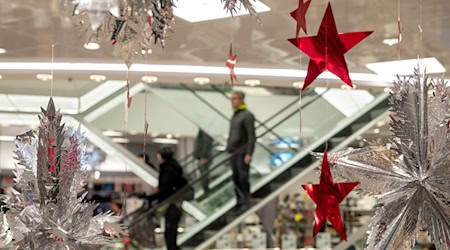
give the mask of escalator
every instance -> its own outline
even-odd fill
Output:
[[[263,230],[270,235],[273,230],[273,224],[274,218],[261,218],[263,216],[276,217],[276,206],[278,199],[284,199],[285,195],[290,193],[298,194],[301,190],[300,186],[311,181],[312,178],[317,179],[321,161],[317,160],[300,173],[281,185],[275,190],[260,200],[250,209],[244,213],[233,217],[229,217],[227,223],[220,228],[210,229],[208,233],[210,236],[200,244],[195,245],[195,250],[209,249],[216,243],[223,240],[231,230],[235,234],[248,218],[253,215],[258,214],[261,220]],[[368,229],[368,220],[374,213],[374,207],[368,209],[366,204],[364,209],[355,209],[352,207],[348,207],[348,202],[341,202],[341,211],[343,214],[343,220],[347,235],[347,241],[339,241],[331,240],[332,249],[343,250],[347,249],[358,242],[361,242],[364,238]],[[354,133],[347,137],[342,141],[335,145],[329,151],[330,154],[343,150],[359,141],[362,136],[363,138],[365,133],[372,133],[373,130],[379,127],[380,122],[384,122],[389,116],[387,111],[377,115],[372,113],[375,118],[363,126],[355,129]],[[367,218],[355,224],[355,214]],[[303,214],[315,209],[311,206],[309,209],[301,210]],[[354,214],[346,222],[346,213]],[[268,219],[270,221],[269,225],[263,223]],[[252,246],[240,246],[236,248],[242,247],[247,248]],[[310,234],[312,234],[312,227],[306,230],[311,230]],[[341,237],[336,233],[337,238]],[[317,183],[318,179],[313,181]]]
[[[258,140],[250,173],[251,192],[254,199],[251,205],[256,205],[258,201],[271,194],[284,184],[307,169],[315,160],[308,154],[313,151],[322,151],[326,146],[331,150],[364,125],[387,110],[387,94],[371,94],[367,92],[361,92],[362,95],[371,95],[369,102],[357,104],[353,103],[353,111],[349,113],[342,112],[339,108],[341,104],[333,104],[332,99],[338,90],[318,90],[308,94],[302,98],[302,136],[294,141],[289,141],[293,134],[298,134],[298,126],[300,119],[297,105],[279,104],[281,110],[276,117],[269,120],[261,119],[261,115],[255,114],[256,118],[265,122],[257,122],[257,132]],[[213,232],[225,226],[238,217],[232,210],[235,205],[235,200],[230,168],[228,164],[230,155],[222,153],[215,157],[208,172],[195,180],[190,184],[198,190],[198,184],[207,178],[210,188],[207,193],[197,192],[195,200],[190,203],[205,214],[205,218],[197,220],[192,225],[185,228],[178,238],[178,242],[183,246],[198,246],[212,235],[207,232]],[[216,115],[204,114],[207,110],[193,109],[180,104],[181,93],[174,93],[169,90],[152,87],[150,91],[162,97],[200,127],[216,138],[220,138],[228,129],[227,117],[231,116],[223,106],[228,105],[227,95],[220,89],[210,89],[206,91],[190,90],[192,94],[190,102],[197,102],[201,107],[216,111]],[[135,220],[130,223],[130,227],[139,227],[139,222],[144,220],[151,211],[135,216]],[[286,103],[295,103],[294,98]],[[252,107],[251,99],[248,106]],[[349,98],[353,101],[358,98]]]

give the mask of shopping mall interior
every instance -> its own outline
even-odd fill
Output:
[[[0,178],[3,216],[0,235],[0,249],[16,244],[22,249],[165,249],[165,211],[176,195],[187,190],[193,191],[193,197],[178,203],[182,213],[177,229],[179,249],[432,249],[450,247],[449,180],[449,168],[439,171],[441,188],[433,191],[441,200],[433,205],[442,214],[425,217],[419,205],[398,207],[399,215],[390,215],[386,205],[395,198],[381,197],[395,192],[393,185],[380,186],[379,192],[366,191],[363,187],[376,185],[381,171],[360,180],[357,176],[366,173],[358,163],[348,179],[339,172],[339,157],[360,148],[372,150],[365,158],[378,157],[374,145],[405,150],[398,136],[399,126],[396,105],[405,100],[398,96],[407,90],[412,97],[414,86],[430,98],[444,95],[438,84],[401,86],[407,78],[423,77],[424,67],[428,78],[445,78],[446,68],[450,68],[450,2],[446,0],[343,0],[339,1],[317,0],[141,0],[2,0],[0,4]],[[78,239],[71,226],[46,218],[27,224],[23,218],[36,216],[26,208],[37,199],[16,200],[7,195],[34,194],[34,189],[17,184],[29,177],[41,181],[39,167],[44,158],[51,161],[49,168],[58,167],[64,151],[42,145],[55,141],[54,134],[44,140],[42,135],[53,129],[54,115],[48,105],[50,96],[62,116],[62,123],[79,131],[85,140],[81,170],[85,174],[82,185],[87,194],[74,193],[76,202],[98,203],[90,217],[109,214],[123,227],[123,233],[100,232],[104,236],[117,236],[91,248],[82,248],[90,240]],[[234,113],[230,97],[236,91],[244,93],[246,105],[253,115],[256,139],[249,174],[251,196],[247,210],[237,209],[234,176],[230,161],[235,156],[226,150],[230,127]],[[339,209],[346,241],[332,221],[330,200],[325,201],[325,223],[315,231],[319,218],[318,200],[313,200],[302,185],[322,183],[324,151],[327,151],[335,183],[359,182],[360,186],[340,198]],[[157,154],[163,146],[171,148],[189,183],[168,199],[154,202],[144,198],[158,191],[160,164]],[[412,102],[418,107],[403,118],[411,129],[417,121],[440,112],[414,112],[419,110],[420,98]],[[208,164],[201,164],[196,152],[200,133],[208,136]],[[32,234],[39,231],[51,238],[48,248],[36,247]],[[28,130],[40,131],[33,134],[38,142],[32,152],[22,138]],[[62,168],[42,175],[59,183],[67,172]],[[418,210],[416,217],[436,220],[437,226],[424,226],[410,216],[414,209]],[[37,211],[54,201],[45,199],[39,187]],[[384,215],[394,222],[387,225],[376,224]],[[403,155],[395,159],[392,168],[400,168]],[[14,223],[5,219],[18,210]],[[316,195],[336,198],[326,191]],[[414,133],[420,137],[425,131],[418,128]],[[404,214],[413,225],[405,225]],[[142,19],[142,7],[148,14]],[[55,192],[63,192],[62,183]],[[8,236],[11,228],[16,228],[12,236]],[[409,146],[413,151],[422,148]],[[349,75],[351,82],[342,78]],[[384,173],[389,176],[387,165]]]

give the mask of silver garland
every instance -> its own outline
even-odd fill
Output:
[[[114,54],[120,56],[128,62],[131,62],[132,58],[137,55],[141,55],[141,51],[149,49],[154,44],[159,42],[163,48],[172,30],[171,26],[174,21],[173,7],[175,6],[173,0],[63,0],[66,6],[72,4],[74,8],[72,19],[82,34],[88,34],[86,42],[102,40],[109,41],[115,45]],[[257,15],[250,0],[220,0],[224,3],[224,8],[231,14],[235,13],[237,9],[243,7],[252,15]]]
[[[40,118],[40,127],[36,130],[31,130],[16,137],[16,153],[15,187],[7,190],[6,194],[1,197],[7,211],[0,216],[0,246],[15,249],[97,249],[99,245],[110,243],[112,238],[125,233],[122,225],[117,223],[119,219],[109,212],[92,216],[97,204],[82,202],[88,193],[84,191],[87,175],[83,168],[86,159],[85,150],[85,138],[78,129],[64,127],[61,123],[62,114],[56,110],[51,97],[46,110],[42,109],[42,114]]]
[[[363,193],[379,196],[380,207],[371,221],[369,235],[367,241],[368,249],[408,249],[415,244],[415,238],[419,230],[426,230],[438,249],[450,249],[450,156],[449,103],[444,80],[428,80],[427,74],[420,74],[417,68],[413,78],[399,78],[395,83],[389,98],[392,136],[390,143],[385,146],[379,145],[374,145],[364,148],[346,151],[335,154],[331,157],[331,162],[335,164],[333,174],[348,181],[359,181],[358,189]]]

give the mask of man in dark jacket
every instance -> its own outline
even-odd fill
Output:
[[[214,139],[206,133],[201,129],[200,129],[198,133],[195,141],[194,152],[194,156],[198,161],[198,167],[200,171],[201,175],[207,172],[211,163],[212,150]],[[204,190],[205,195],[207,195],[209,188],[209,176],[204,176],[201,182]]]
[[[237,201],[237,205],[241,211],[247,210],[250,206],[250,194],[249,171],[256,140],[254,123],[255,119],[252,113],[248,111],[244,101],[245,97],[244,93],[240,91],[233,91],[231,94],[231,102],[234,112],[234,114],[231,120],[227,148],[227,152],[232,153],[231,163]]]
[[[183,174],[182,168],[174,158],[174,151],[169,147],[162,147],[159,151],[157,155],[158,162],[160,163],[160,170],[158,191],[155,196],[159,203],[168,198],[181,188],[180,184]],[[165,231],[164,233],[167,250],[175,250],[179,249],[176,242],[178,227],[181,217],[181,204],[176,204],[173,201],[166,210],[165,215]]]

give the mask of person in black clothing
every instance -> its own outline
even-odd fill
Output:
[[[256,138],[254,125],[255,119],[252,113],[246,109],[247,107],[244,101],[245,97],[244,93],[240,91],[235,91],[231,93],[231,102],[234,112],[230,125],[230,129],[226,151],[232,154],[230,161],[232,168],[233,178],[237,200],[237,205],[241,211],[247,210],[250,206],[250,194],[249,171],[251,161],[254,150]]]
[[[179,189],[180,181],[183,175],[182,167],[179,164],[174,158],[174,153],[172,149],[168,147],[162,147],[159,151],[157,155],[158,162],[160,163],[160,170],[158,191],[155,195],[159,202],[161,202],[168,198],[172,195]],[[167,250],[175,250],[179,249],[176,242],[178,227],[181,217],[181,204],[177,204],[175,201],[170,203],[165,212],[165,231],[164,233]]]
[[[201,175],[207,172],[211,163],[212,150],[213,146],[213,138],[206,133],[202,129],[201,128],[198,133],[195,141],[194,152],[194,156],[198,161],[198,167],[200,170]],[[204,190],[205,196],[209,190],[209,180],[208,176],[204,176],[201,182]]]

